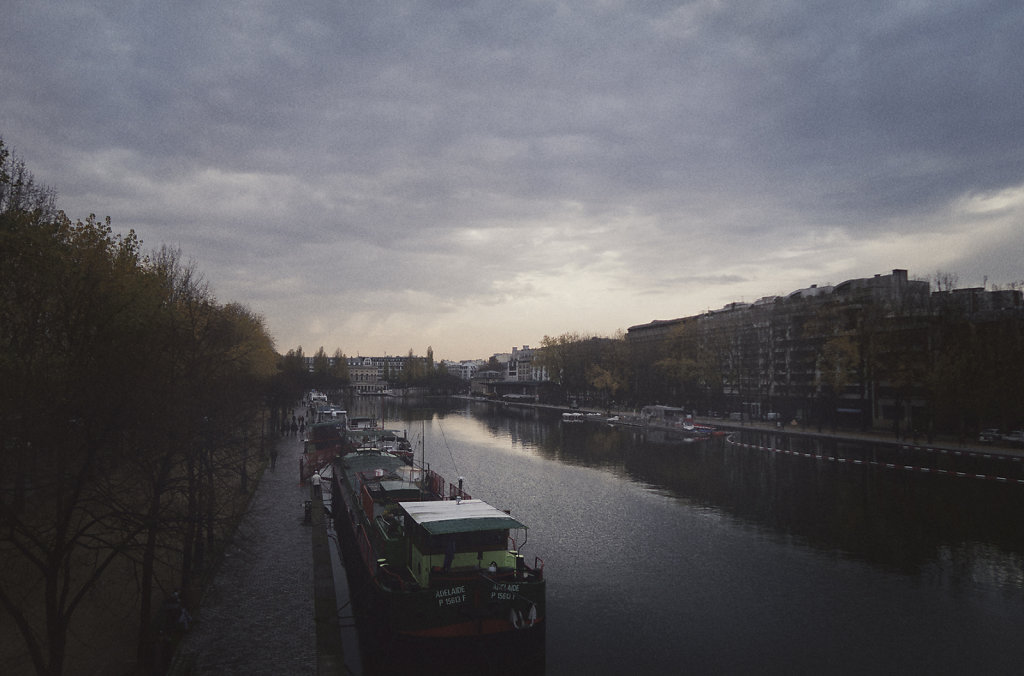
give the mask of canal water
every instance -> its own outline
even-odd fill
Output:
[[[847,445],[832,452],[852,458],[849,463],[767,451],[771,442],[751,437],[745,447],[721,437],[690,443],[594,423],[561,424],[558,413],[461,401],[447,406],[401,406],[390,400],[362,399],[351,414],[381,416],[388,427],[405,429],[432,468],[451,481],[464,476],[467,492],[511,513],[530,526],[528,542],[521,548],[528,561],[542,557],[548,582],[546,674],[783,673],[1020,673],[1024,659],[1024,484],[888,468],[896,463],[852,463],[853,457],[870,459],[873,449]]]

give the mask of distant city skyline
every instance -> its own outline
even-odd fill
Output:
[[[836,282],[814,283],[778,294],[766,294],[751,300],[740,300],[727,303],[718,308],[707,308],[704,312],[724,309],[738,305],[742,306],[776,298],[785,297],[795,293],[816,290],[828,290],[844,283],[881,277],[889,277],[896,273],[908,273],[905,278],[913,282],[922,282],[927,283],[930,291],[938,291],[940,284],[956,283],[956,289],[984,288],[988,290],[1011,287],[1024,290],[1024,282],[1018,281],[1002,285],[985,281],[977,286],[962,284],[951,273],[938,275],[943,279],[926,278],[910,275],[905,269],[896,268],[888,271],[869,274]],[[446,361],[455,362],[486,361],[495,356],[509,354],[516,350],[541,348],[541,340],[535,343],[515,342],[502,349],[495,349],[485,355],[455,358],[435,358],[435,362]],[[703,314],[699,311],[691,314],[659,317],[644,320],[622,328],[621,332],[624,336],[632,328],[663,321],[665,322]],[[353,354],[345,353],[345,357],[350,360],[356,358],[403,357],[408,355],[408,350],[400,354]],[[319,349],[323,347],[328,357],[332,357],[336,348],[329,349],[325,346],[319,346],[311,350],[303,346],[294,346],[291,350],[301,347],[307,360],[311,360]],[[426,350],[419,352],[413,348],[414,357],[426,357]],[[614,337],[610,335],[597,334],[580,334],[585,336]],[[546,334],[554,338],[559,334]],[[578,333],[570,331],[563,333]]]
[[[1024,280],[1024,122],[1019,105],[1024,98],[1024,12],[1017,3],[863,5],[835,0],[808,8],[790,3],[603,3],[574,7],[555,2],[457,4],[399,3],[201,4],[182,7],[143,3],[129,8],[90,0],[70,4],[14,0],[0,26],[0,135],[73,218],[110,215],[117,233],[134,228],[148,250],[170,245],[196,264],[220,302],[241,302],[264,317],[278,348],[374,355],[435,354],[436,360],[481,358],[568,332],[609,336],[634,325],[903,268],[919,280],[949,273],[964,287]]]

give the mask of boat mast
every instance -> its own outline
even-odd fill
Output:
[[[427,479],[427,469],[425,461],[425,420],[421,420],[421,477],[420,486],[421,500],[423,499],[424,487],[424,483]]]

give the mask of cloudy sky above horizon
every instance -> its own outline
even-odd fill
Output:
[[[205,276],[219,301],[240,301],[264,316],[281,352],[297,346],[356,354],[424,354],[429,345],[438,359],[474,359],[564,333],[611,335],[632,325],[693,314],[722,305],[906,268],[913,279],[951,273],[963,287],[1024,281],[1024,4],[1014,1],[796,2],[778,0],[442,2],[146,2],[13,0],[0,23],[0,135],[72,217],[111,216],[117,230],[136,229],[147,248],[177,247]]]

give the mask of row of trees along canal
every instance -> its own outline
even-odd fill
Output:
[[[0,139],[0,380],[2,387],[0,438],[0,618],[0,644],[7,667],[12,657],[41,674],[59,674],[72,662],[76,672],[94,672],[111,666],[89,661],[124,653],[126,646],[97,644],[101,635],[134,638],[136,664],[117,667],[150,672],[162,602],[176,588],[193,600],[220,546],[243,512],[262,462],[261,422],[280,414],[270,410],[295,396],[280,381],[280,360],[261,318],[238,304],[219,304],[192,265],[182,264],[179,252],[166,249],[145,255],[134,232],[114,236],[109,220],[73,221],[56,209],[54,191],[39,184]]]
[[[304,349],[300,346],[289,350],[283,357],[281,364],[281,383],[288,391],[303,392],[313,389],[346,397],[352,381],[346,355],[339,348],[334,351],[333,356],[329,356],[323,346],[316,351],[308,364]],[[428,347],[426,357],[416,356],[412,348],[402,362],[402,368],[391,371],[385,364],[380,380],[390,388],[420,388],[434,395],[450,395],[464,393],[467,384],[459,376],[449,373],[444,365],[435,363],[432,348]],[[492,358],[494,368],[505,369]]]

